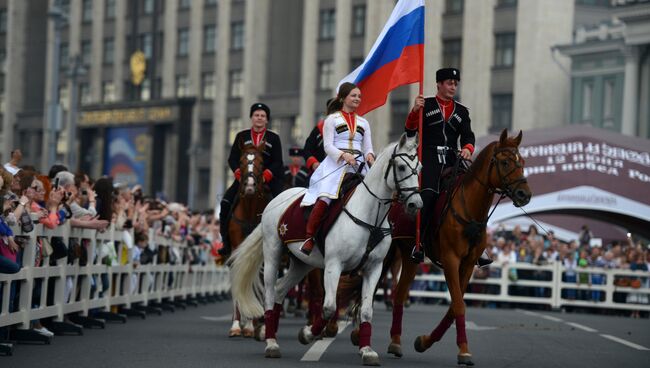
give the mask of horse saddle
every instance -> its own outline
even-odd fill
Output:
[[[305,195],[301,195],[288,207],[280,217],[277,227],[278,234],[281,240],[285,245],[294,242],[301,242],[307,240],[306,229],[307,221],[314,206],[304,207],[299,206],[304,196]],[[322,254],[324,254],[324,240],[352,195],[362,179],[359,175],[351,174],[346,174],[341,189],[341,194],[338,199],[333,200],[329,205],[327,214],[315,236],[315,241]]]
[[[445,188],[440,193],[434,205],[434,209],[431,212],[431,218],[421,218],[421,221],[427,221],[427,233],[433,235],[437,234],[440,225],[445,212],[449,194],[454,192],[459,186],[464,174],[454,177],[449,172],[445,172],[440,182],[446,184],[440,188]],[[394,202],[389,211],[388,218],[392,228],[392,239],[414,239],[416,235],[416,217],[406,216],[402,203]]]

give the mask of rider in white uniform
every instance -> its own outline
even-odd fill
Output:
[[[371,129],[368,121],[354,112],[361,102],[361,92],[353,83],[345,83],[340,86],[338,94],[328,107],[328,116],[324,122],[323,133],[323,141],[326,157],[311,176],[309,188],[302,201],[300,206],[309,206],[314,205],[307,224],[306,234],[308,238],[301,247],[302,252],[309,255],[313,248],[313,237],[324,217],[328,206],[331,200],[338,198],[345,173],[349,172],[354,173],[362,162],[374,163],[375,156],[372,148]],[[367,172],[368,166],[364,165],[362,176]]]

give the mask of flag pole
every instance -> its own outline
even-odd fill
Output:
[[[418,159],[422,164],[422,160],[423,120],[423,113],[424,107],[422,107],[419,112],[418,131]],[[421,214],[421,210],[417,212],[416,221],[416,239],[415,252],[422,252],[421,236],[420,232]],[[423,48],[423,54],[420,61],[420,74],[419,89],[418,96],[423,96],[424,70],[424,46]],[[418,177],[418,183],[420,189],[422,186],[422,174],[421,171]]]

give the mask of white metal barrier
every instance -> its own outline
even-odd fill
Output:
[[[228,267],[217,266],[209,256],[205,265],[182,263],[182,256],[174,264],[160,263],[155,255],[152,264],[134,265],[132,261],[132,249],[128,249],[124,241],[124,230],[117,230],[112,226],[103,232],[71,227],[67,222],[51,231],[38,223],[29,234],[23,234],[19,228],[12,229],[17,236],[29,237],[24,249],[21,271],[15,274],[0,274],[0,284],[2,291],[0,309],[0,327],[15,325],[22,329],[28,329],[30,321],[41,318],[54,317],[55,321],[62,322],[65,314],[80,312],[81,316],[88,316],[90,310],[110,311],[111,306],[122,306],[130,308],[133,303],[139,303],[145,306],[152,302],[172,301],[205,296],[226,292],[230,289]],[[38,238],[61,237],[67,246],[70,239],[86,240],[88,246],[81,249],[87,253],[87,264],[82,266],[77,258],[69,266],[67,257],[58,259],[55,266],[49,266],[49,257],[43,259],[42,267],[34,267]],[[118,265],[102,264],[101,256],[96,256],[103,242],[118,244],[117,253]],[[153,230],[149,239],[151,245],[168,247],[168,251],[181,250],[187,245],[167,238],[153,236]],[[9,309],[12,291],[12,281],[20,285],[20,296],[14,312]],[[49,280],[54,280],[53,302],[47,305]],[[32,300],[32,291],[37,283],[41,284],[40,300]],[[127,236],[133,239],[132,230]]]
[[[463,299],[477,301],[522,303],[547,305],[554,309],[568,306],[645,311],[650,311],[650,272],[618,269],[586,268],[577,268],[569,271],[561,263],[557,262],[552,264],[540,266],[526,263],[520,263],[501,265],[491,265],[490,276],[484,279],[473,277]],[[416,276],[410,292],[410,297],[451,299],[446,287],[440,287],[445,283],[444,274],[425,274]],[[639,287],[623,286],[621,280],[636,280]],[[533,277],[523,278],[527,270]],[[439,291],[425,290],[432,286]],[[584,278],[588,282],[579,282]]]

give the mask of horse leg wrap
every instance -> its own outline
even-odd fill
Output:
[[[319,336],[322,332],[325,326],[326,326],[326,322],[322,317],[321,313],[319,313],[315,315],[313,323],[311,329],[312,334],[315,336]]]
[[[308,316],[313,325],[318,319],[322,319],[322,314],[323,310],[322,305],[320,302],[312,301],[310,299],[309,306],[309,314]]]
[[[430,335],[431,341],[436,342],[440,340],[451,325],[454,321],[453,317],[449,317],[445,316],[440,322],[439,324]]]
[[[273,310],[267,310],[264,315],[265,329],[265,339],[275,339],[279,323],[279,319],[281,312],[283,308],[281,304],[275,303]]]
[[[390,330],[390,335],[392,336],[397,335],[401,335],[402,333],[402,324],[403,310],[404,306],[400,304],[396,304],[393,306],[392,317],[392,326]]]
[[[368,322],[364,322],[360,324],[359,329],[359,348],[362,348],[366,346],[370,346],[371,333],[372,327],[371,329],[371,324]]]
[[[455,317],[455,321],[457,333],[457,345],[459,345],[463,343],[467,343],[465,319],[464,315],[460,315]]]

